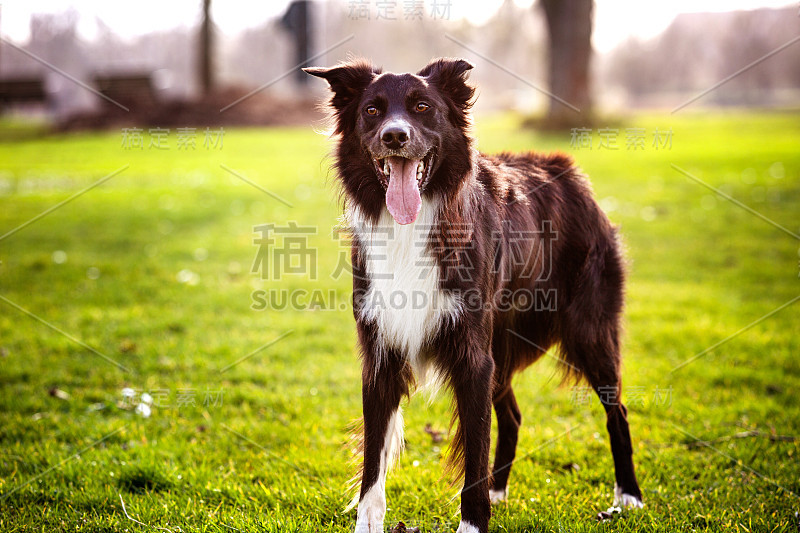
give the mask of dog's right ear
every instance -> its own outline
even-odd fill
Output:
[[[334,94],[331,100],[331,104],[336,111],[341,111],[354,100],[358,98],[364,90],[381,71],[365,61],[354,61],[329,68],[311,67],[302,69],[307,73],[326,80]]]

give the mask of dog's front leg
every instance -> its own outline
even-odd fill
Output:
[[[364,347],[364,358],[362,370],[362,396],[364,429],[363,440],[363,467],[355,533],[383,533],[383,522],[386,509],[385,484],[386,474],[396,456],[401,450],[403,443],[403,420],[399,405],[401,397],[408,392],[405,364],[402,358],[392,351],[377,348],[368,350]]]
[[[451,379],[457,405],[462,443],[456,444],[463,446],[464,462],[464,485],[461,495],[461,510],[462,518],[457,533],[487,533],[491,509],[489,497],[489,487],[490,479],[489,464],[491,421],[491,399],[494,362],[487,352],[479,354],[473,353],[467,358],[469,363],[454,370]]]

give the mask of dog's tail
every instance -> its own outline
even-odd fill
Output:
[[[578,274],[572,298],[567,304],[563,318],[561,335],[560,360],[565,382],[577,383],[585,379],[591,384],[596,384],[610,376],[617,376],[621,363],[620,345],[621,317],[624,301],[624,288],[625,266],[616,229],[608,223],[589,251]]]
[[[463,478],[465,469],[465,436],[463,427],[459,421],[457,407],[453,398],[451,410],[452,413],[449,432],[452,436],[445,459],[443,476],[448,482],[451,488],[455,488]]]

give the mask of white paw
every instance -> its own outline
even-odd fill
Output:
[[[613,505],[625,508],[644,508],[644,503],[638,497],[622,492],[622,489],[615,484],[614,495],[614,501]]]
[[[369,516],[367,512],[363,517],[359,514],[357,523],[356,521],[356,528],[355,533],[383,533],[383,514],[379,518],[375,516]]]
[[[480,533],[477,527],[473,525],[468,522],[462,520],[458,528],[457,533]]]
[[[386,511],[386,502],[382,483],[376,483],[364,496],[358,504],[357,520],[355,529],[355,533],[382,533],[384,516]]]
[[[489,497],[492,504],[495,504],[503,502],[507,500],[508,492],[507,486],[505,489],[499,490],[494,490],[490,489],[489,493]]]

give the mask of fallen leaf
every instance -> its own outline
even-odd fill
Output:
[[[433,443],[441,443],[443,440],[443,431],[433,430],[432,424],[429,423],[425,425],[424,431],[430,435]]]
[[[395,527],[389,533],[419,533],[419,527],[413,527],[409,528],[400,520]]]
[[[120,342],[119,349],[121,353],[131,353],[136,351],[137,346],[134,342],[129,339],[124,339]]]
[[[573,473],[573,472],[577,472],[580,470],[580,466],[578,464],[574,463],[568,463],[561,466],[561,469],[566,472]]]
[[[68,401],[70,397],[68,393],[60,389],[54,387],[49,390],[49,396],[57,398],[61,400]]]
[[[613,519],[614,515],[621,513],[621,508],[612,506],[605,511],[600,512],[596,517],[597,521],[601,522],[604,521]]]

